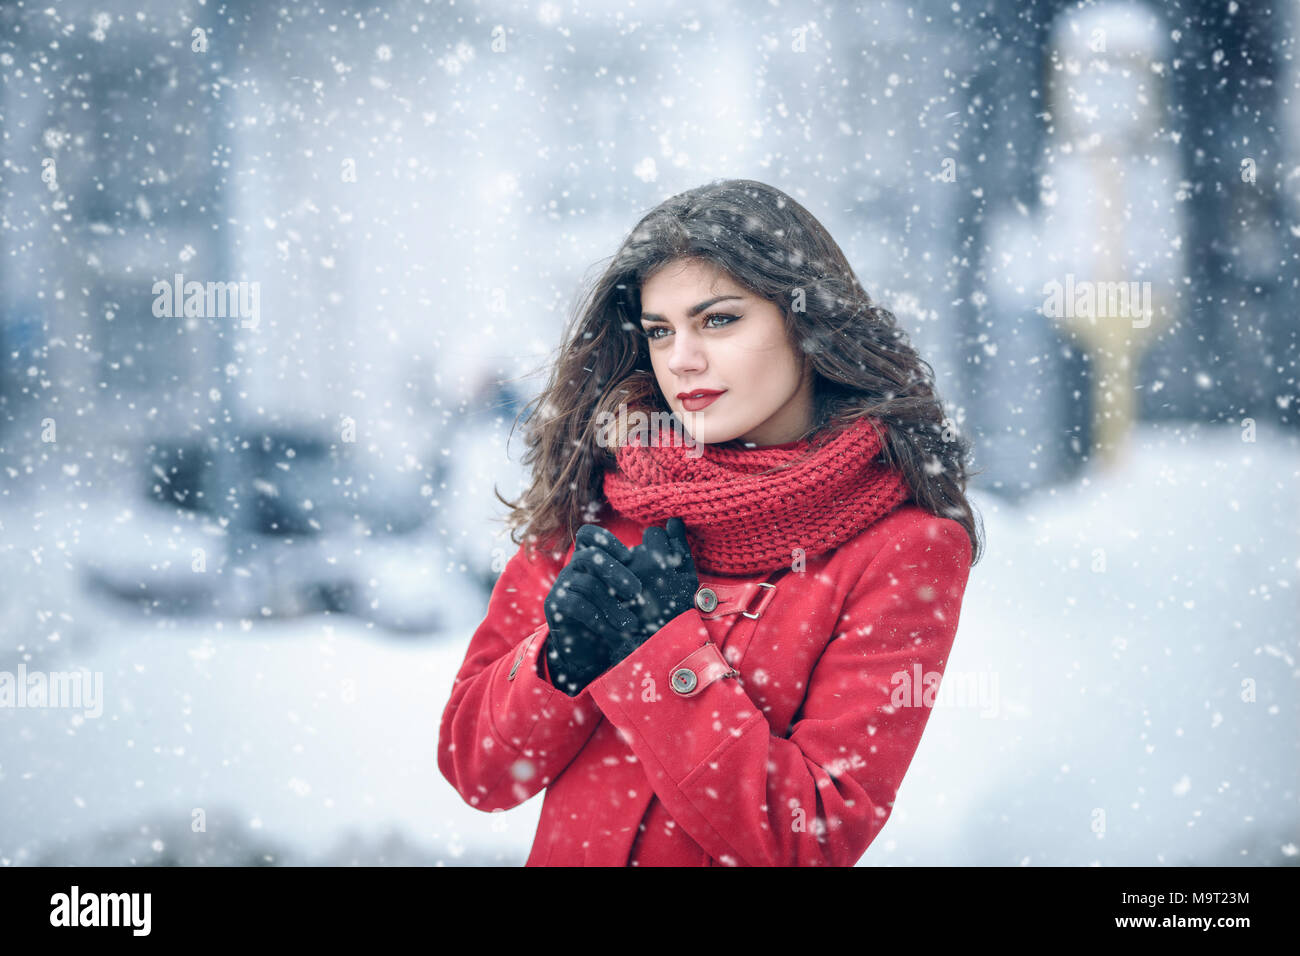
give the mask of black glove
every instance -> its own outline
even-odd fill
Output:
[[[640,583],[640,593],[624,605],[634,612],[637,626],[624,632],[611,648],[609,666],[613,666],[630,654],[671,620],[693,606],[695,594],[699,587],[698,577],[686,537],[684,522],[675,517],[669,519],[665,528],[650,526],[645,530],[641,545],[629,550],[609,532],[592,536],[591,543],[604,549],[619,565],[632,573]]]
[[[575,698],[588,684],[611,666],[610,648],[621,640],[623,632],[638,626],[635,614],[620,604],[619,599],[632,600],[639,593],[640,585],[635,576],[602,549],[584,544],[588,527],[599,530],[595,525],[582,527],[576,537],[574,555],[557,577],[544,602],[544,610],[548,631],[544,651],[552,684]]]

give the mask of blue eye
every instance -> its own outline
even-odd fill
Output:
[[[706,328],[716,329],[724,327],[738,320],[740,316],[723,313],[710,313],[705,316],[703,323]],[[665,337],[672,330],[663,326],[655,326],[648,329],[642,329],[643,334],[650,340],[657,340]],[[716,319],[721,321],[716,324],[708,324]],[[656,334],[661,332],[665,333],[665,335]]]

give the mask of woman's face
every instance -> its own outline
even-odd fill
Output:
[[[641,287],[642,327],[647,336],[653,369],[666,402],[696,442],[714,444],[739,439],[762,446],[794,441],[809,428],[812,418],[812,370],[805,357],[790,346],[781,309],[776,304],[745,290],[715,264],[696,260],[675,260],[654,273]],[[720,392],[710,403],[685,397],[701,390]]]

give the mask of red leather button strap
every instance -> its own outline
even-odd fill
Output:
[[[694,697],[703,691],[709,684],[721,678],[739,676],[739,672],[729,665],[716,644],[710,642],[692,652],[669,671],[669,682],[675,693],[683,697]]]
[[[707,613],[701,612],[702,619],[711,620],[730,614],[740,613],[752,619],[757,619],[766,608],[775,595],[776,585],[763,582],[747,582],[743,583],[710,583],[704,586],[716,595],[717,605],[715,609]]]

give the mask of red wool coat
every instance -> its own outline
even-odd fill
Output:
[[[487,617],[474,633],[442,717],[437,758],[441,772],[467,803],[486,812],[512,808],[546,788],[540,821],[526,865],[687,866],[855,865],[885,823],[930,713],[922,695],[941,676],[955,635],[971,557],[970,539],[958,521],[934,516],[909,501],[835,550],[807,560],[804,567],[751,578],[700,575],[701,586],[713,589],[719,602],[710,614],[695,607],[679,615],[572,699],[546,679],[543,600],[574,548],[560,560],[522,549],[506,564],[490,599]],[[600,524],[630,547],[641,543],[643,527],[605,507]]]

